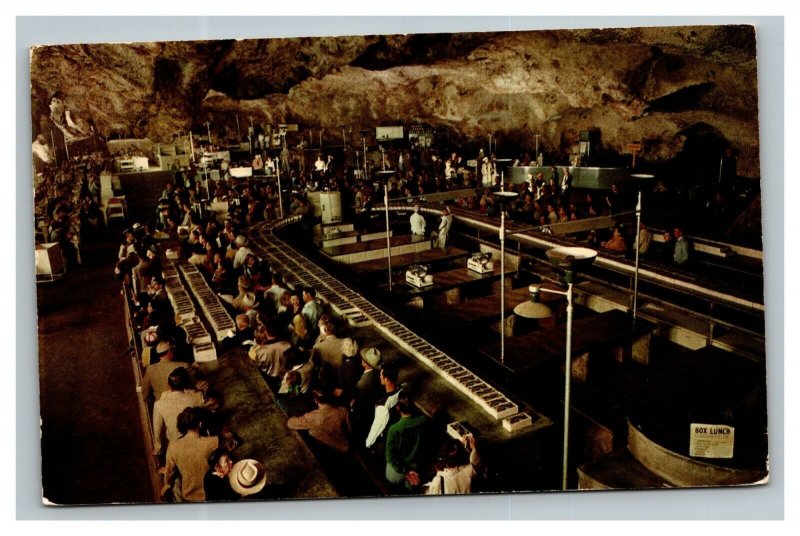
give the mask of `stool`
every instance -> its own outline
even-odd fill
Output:
[[[127,212],[125,197],[124,195],[122,196],[112,197],[108,202],[106,209],[106,224],[110,220],[116,218],[126,219]]]

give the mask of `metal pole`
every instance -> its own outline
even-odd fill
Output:
[[[385,185],[384,206],[385,204],[386,225],[387,253],[388,274],[389,284],[389,291],[392,292],[392,279],[391,256],[390,226],[389,221],[389,209],[388,186],[388,179]]]
[[[718,183],[721,184],[722,182],[722,177],[723,161],[724,157],[721,157],[720,162],[719,175],[718,179]]]
[[[237,133],[238,140],[240,143],[241,139],[240,126],[238,115],[239,114],[236,114]]]
[[[191,154],[192,160],[192,162],[195,162],[195,158],[193,142],[192,133],[190,129],[189,133]]]
[[[211,139],[210,126],[210,122],[207,121],[206,124],[207,128],[208,138],[209,145],[213,144],[212,143]]]
[[[207,165],[204,169],[205,180],[207,193],[208,199],[211,200],[210,196],[209,183],[209,173]]]
[[[634,329],[635,327],[637,312],[638,285],[639,267],[639,245],[641,221],[641,202],[642,194],[639,190],[636,208],[636,218],[637,224],[636,231],[635,254],[634,292],[633,301],[633,316],[632,321]]]
[[[567,293],[567,320],[566,343],[565,374],[564,409],[563,455],[562,476],[562,490],[567,490],[568,466],[569,425],[570,410],[571,378],[571,347],[572,339],[573,293],[573,285],[569,282]]]
[[[366,146],[366,142],[365,137],[362,137],[362,140],[364,152],[364,168],[365,172],[364,179],[366,182],[368,179],[368,174],[367,159]]]
[[[279,205],[280,215],[282,219],[284,216],[282,200],[282,194],[280,176],[279,162],[277,156],[274,160],[277,177],[278,191]]]
[[[501,272],[501,301],[500,310],[501,350],[501,361],[504,365],[505,349],[505,271],[504,267],[505,247],[505,214],[504,207],[501,206],[501,223],[499,233],[500,244],[501,250],[500,254]]]
[[[53,132],[52,128],[50,131],[51,137],[51,146],[54,157],[54,162],[56,166],[58,163],[57,154],[57,150],[55,146]]]

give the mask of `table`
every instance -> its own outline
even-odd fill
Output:
[[[639,319],[633,330],[630,316],[620,311],[615,310],[574,320],[572,334],[572,374],[577,381],[586,381],[590,353],[611,353],[615,361],[621,361],[629,355],[636,361],[646,360],[649,349],[650,334],[655,329],[654,325]],[[525,373],[541,367],[559,367],[565,358],[566,348],[566,326],[561,324],[553,329],[543,329],[519,336],[505,338],[505,361],[500,364],[512,373]],[[479,347],[479,353],[497,362],[500,353],[500,342]]]

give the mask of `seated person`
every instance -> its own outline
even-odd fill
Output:
[[[233,501],[238,500],[242,497],[232,489],[229,478],[234,463],[227,448],[221,447],[213,451],[209,457],[208,462],[209,469],[204,476],[203,486],[205,491],[205,501]]]
[[[287,371],[284,375],[276,397],[276,403],[289,417],[301,415],[315,409],[315,405],[311,396],[310,388],[314,381],[315,362],[309,356],[307,352],[293,348],[288,348],[284,354]]]
[[[229,330],[226,337],[221,340],[224,349],[239,347],[248,343],[248,342],[253,343],[255,335],[254,330],[251,326],[250,319],[247,314],[242,313],[236,316],[235,321],[236,326],[234,330]]]
[[[297,417],[290,417],[286,424],[290,429],[301,430],[308,430],[311,437],[340,453],[344,454],[348,452],[350,444],[350,428],[347,410],[343,407],[333,405],[330,397],[326,394],[319,390],[314,390],[313,397],[317,409]]]
[[[477,473],[476,469],[480,464],[480,460],[474,437],[471,434],[463,438],[463,445],[450,437],[443,445],[439,463],[437,463],[437,471],[432,480],[424,486],[426,495],[446,494],[469,494],[472,490],[472,482]]]
[[[283,376],[286,367],[284,357],[285,351],[291,347],[290,343],[280,338],[279,335],[280,331],[273,321],[269,321],[265,324],[258,327],[255,334],[255,344],[249,352],[249,356],[272,384],[270,386],[274,388]]]
[[[619,227],[614,227],[612,236],[607,242],[600,244],[607,249],[623,253],[627,252],[627,246],[625,240],[620,231]]]

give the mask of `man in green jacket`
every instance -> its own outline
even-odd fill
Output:
[[[401,419],[388,429],[385,452],[386,464],[385,475],[390,484],[399,485],[405,482],[407,487],[413,487],[419,485],[420,481],[419,475],[420,463],[425,454],[428,417],[419,413],[409,395],[404,390],[400,395],[396,406],[400,413]]]

